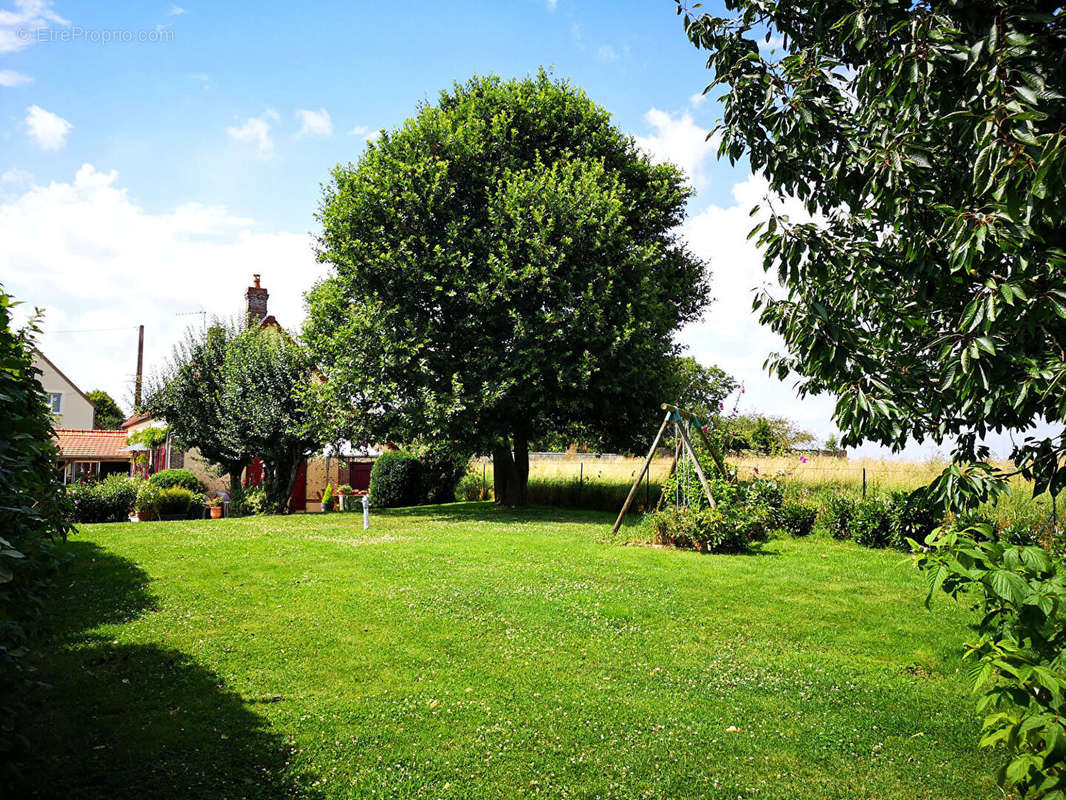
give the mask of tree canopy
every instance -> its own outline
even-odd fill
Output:
[[[97,389],[87,392],[86,397],[95,405],[94,422],[94,428],[104,430],[118,430],[125,417],[123,411],[114,400],[106,391]]]
[[[318,381],[314,376],[314,367],[305,351],[285,333],[275,328],[257,326],[239,334],[227,347],[222,370],[222,439],[232,451],[252,453],[263,461],[264,491],[274,513],[285,513],[299,469],[304,459],[316,451],[322,440],[314,425]]]
[[[334,168],[319,211],[318,258],[332,265],[332,274],[311,292],[305,338],[316,360],[328,374],[335,409],[353,409],[363,438],[435,436],[494,454],[497,500],[511,504],[524,502],[529,441],[546,432],[587,424],[620,448],[647,437],[648,414],[658,406],[678,326],[698,317],[708,301],[707,271],[675,236],[691,191],[678,168],[654,164],[610,122],[609,115],[576,88],[542,73],[527,80],[476,78],[447,91],[402,126],[371,144],[358,162]]]
[[[154,416],[165,419],[176,440],[184,446],[197,448],[202,456],[230,476],[231,488],[235,493],[240,484],[241,473],[251,461],[252,453],[224,435],[226,412],[223,395],[225,383],[224,364],[230,343],[238,334],[236,327],[217,321],[205,329],[188,328],[184,337],[174,348],[172,355],[162,373],[154,378],[145,400],[145,409]]]
[[[832,392],[837,398],[834,418],[848,447],[869,440],[900,449],[910,440],[953,441],[956,466],[938,485],[942,500],[965,505],[982,499],[992,487],[979,463],[990,454],[980,439],[993,431],[1023,432],[1042,420],[1060,424],[1066,410],[1062,381],[1066,371],[1066,219],[1060,209],[1066,177],[1065,29],[1059,7],[990,0],[936,0],[913,5],[886,0],[803,3],[744,0],[727,3],[731,16],[695,15],[679,1],[689,39],[708,52],[714,87],[725,90],[720,152],[735,162],[743,158],[766,177],[774,194],[803,200],[813,219],[791,220],[772,204],[759,234],[767,269],[776,271],[787,294],[760,297],[761,320],[783,336],[788,352],[768,362],[774,374],[797,376],[800,393]],[[1063,487],[1066,443],[1061,432],[1015,439],[1013,458],[1036,480],[1036,491]],[[775,55],[759,48],[776,36],[784,42]]]

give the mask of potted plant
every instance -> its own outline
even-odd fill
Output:
[[[139,522],[147,522],[154,520],[154,507],[159,495],[160,490],[155,484],[145,481],[139,485],[134,505],[134,511]]]
[[[223,509],[223,499],[220,497],[215,497],[204,500],[203,505],[209,509],[211,519],[217,519],[221,518]]]
[[[342,484],[336,488],[337,506],[337,511],[348,511],[347,498],[352,495],[352,487],[347,484]]]

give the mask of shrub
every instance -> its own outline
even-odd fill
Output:
[[[925,500],[920,493],[914,493],[903,491],[898,491],[890,493],[889,500],[891,512],[891,546],[908,551],[907,538],[922,542],[941,523],[941,517],[934,507]]]
[[[112,475],[98,483],[75,484],[66,489],[73,506],[73,518],[75,522],[86,524],[128,521],[129,515],[135,504],[141,481],[122,475]]]
[[[41,680],[28,667],[36,623],[59,560],[53,548],[53,539],[67,537],[71,507],[56,475],[58,450],[52,439],[52,422],[33,361],[32,345],[38,319],[34,318],[20,332],[11,327],[12,298],[0,289],[0,423],[0,720],[0,785],[11,785],[13,774],[13,749],[26,742],[19,731],[21,713],[25,712],[26,684],[30,679]]]
[[[808,501],[785,502],[777,512],[777,524],[780,529],[793,536],[807,536],[812,532],[818,513],[817,508]]]
[[[469,473],[461,478],[456,486],[455,493],[458,499],[469,501],[478,501],[491,499],[491,487],[487,486],[481,475]],[[530,484],[531,486],[535,483],[531,480]]]
[[[154,510],[157,516],[164,518],[187,517],[197,501],[197,494],[187,489],[179,487],[173,487],[165,489],[161,489],[155,503]],[[199,502],[202,503],[202,496]]]
[[[448,503],[456,501],[456,486],[466,471],[470,460],[468,453],[457,449],[449,443],[433,443],[424,448],[419,455],[422,471],[423,502],[430,504]]]
[[[421,482],[421,462],[413,454],[403,451],[385,452],[376,459],[370,475],[370,495],[375,507],[382,508],[416,505],[422,497]]]
[[[229,509],[229,517],[239,517],[264,514],[267,510],[267,502],[264,490],[260,487],[241,487],[237,493],[232,497]]]
[[[736,553],[749,551],[753,545],[766,540],[768,515],[764,509],[751,507],[746,509],[734,508],[727,509],[713,508],[671,507],[647,516],[647,523],[651,529],[653,542],[670,546],[719,553]]]
[[[1020,547],[1029,546],[1040,546],[1040,538],[1037,532],[1031,526],[1019,523],[1013,523],[1006,526],[995,535],[998,540],[1011,545]]]
[[[194,493],[202,493],[206,491],[207,486],[190,471],[185,469],[167,469],[154,474],[148,479],[161,489],[165,489],[177,487],[186,489]]]
[[[852,534],[852,522],[855,512],[857,503],[854,499],[839,495],[831,495],[825,502],[822,513],[822,523],[833,538],[843,540],[851,538]]]
[[[973,693],[982,695],[977,708],[985,713],[981,747],[1006,748],[998,777],[1005,796],[1033,798],[1062,798],[1066,792],[1066,771],[1062,769],[1066,685],[1063,652],[1066,647],[1066,583],[1061,566],[1041,548],[993,541],[993,526],[984,524],[962,532],[948,526],[927,538],[924,545],[908,542],[917,551],[916,564],[927,573],[929,588],[926,605],[940,589],[958,601],[965,596],[967,607],[976,601],[981,614],[977,629],[980,639],[967,645],[965,656],[980,662],[969,672],[974,679]]]
[[[334,507],[334,499],[333,488],[331,484],[327,483],[323,492],[321,502],[322,512],[331,512]]]
[[[862,546],[878,548],[888,547],[892,544],[893,530],[893,511],[888,501],[880,498],[870,498],[855,505],[854,514],[851,521],[852,539]]]

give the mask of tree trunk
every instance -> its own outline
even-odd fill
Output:
[[[507,440],[495,447],[493,452],[494,466],[493,474],[495,499],[498,504],[513,507],[526,504],[529,467],[528,441],[523,435],[515,435],[513,438],[514,444],[513,456]]]
[[[285,491],[284,500],[286,511],[288,511],[300,466],[303,460],[301,452],[295,452],[293,456],[288,472]]]

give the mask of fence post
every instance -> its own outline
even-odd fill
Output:
[[[579,481],[579,504],[582,500],[583,496],[583,462],[580,462]]]
[[[862,472],[862,497],[864,501],[866,499],[867,489],[867,484],[866,469],[867,468],[863,467]]]

